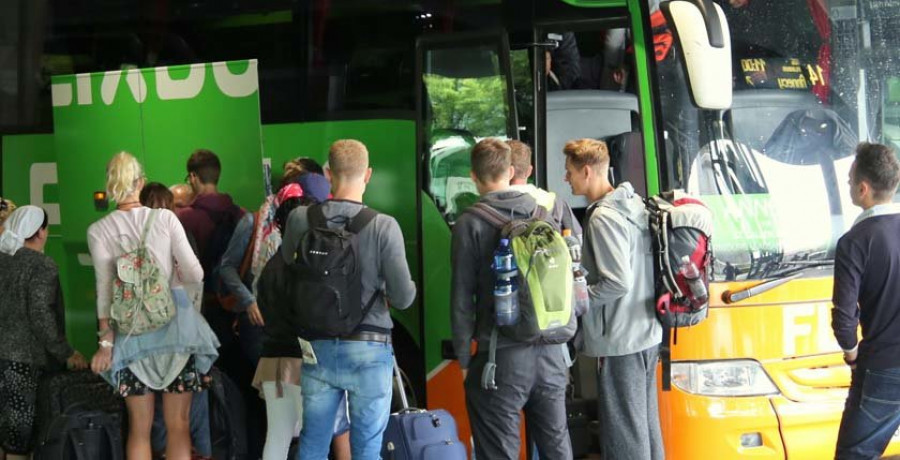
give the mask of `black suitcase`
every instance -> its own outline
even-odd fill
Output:
[[[36,410],[36,444],[33,459],[38,460],[124,460],[123,443],[123,426],[126,420],[124,402],[107,382],[88,371],[54,373],[42,379],[38,392],[38,404]]]

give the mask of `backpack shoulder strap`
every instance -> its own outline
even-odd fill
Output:
[[[469,207],[465,212],[470,212],[490,224],[496,228],[501,229],[512,220],[508,218],[494,208],[487,204],[482,202],[479,202]]]
[[[141,236],[140,241],[140,247],[144,247],[146,244],[146,238],[159,212],[159,209],[151,209],[148,217],[144,225]]]
[[[372,221],[373,221],[378,214],[378,212],[368,207],[364,207],[347,223],[345,230],[354,234],[358,234]]]
[[[323,228],[327,226],[327,219],[322,208],[322,203],[308,207],[307,211],[308,229],[316,228]]]
[[[550,222],[551,218],[550,213],[543,205],[537,204],[532,214],[532,219]]]
[[[239,270],[239,275],[242,279],[246,275],[252,263],[253,255],[255,249],[256,241],[261,224],[260,220],[261,216],[260,212],[257,211],[252,214],[253,218],[253,231],[252,231],[249,243],[245,251]]]

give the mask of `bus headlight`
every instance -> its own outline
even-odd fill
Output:
[[[729,360],[727,361],[690,362],[678,362],[672,363],[672,383],[680,389],[689,393],[707,396],[755,396],[777,394],[778,390],[759,362],[752,360]]]

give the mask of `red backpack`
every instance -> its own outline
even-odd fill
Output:
[[[709,281],[712,264],[711,238],[713,225],[711,212],[700,199],[687,194],[682,190],[671,190],[646,200],[653,246],[656,293],[656,314],[663,327],[664,333],[661,354],[663,366],[663,389],[668,390],[670,386],[670,361],[669,338],[671,329],[696,325],[707,318],[709,301]]]

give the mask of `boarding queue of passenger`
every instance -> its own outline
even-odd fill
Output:
[[[355,140],[339,140],[330,147],[326,168],[305,157],[287,163],[277,191],[248,213],[217,187],[222,166],[213,151],[196,150],[187,161],[186,184],[150,183],[137,159],[124,151],[113,156],[106,168],[106,189],[117,208],[88,228],[88,244],[96,275],[98,348],[89,365],[125,402],[129,423],[124,452],[128,459],[188,459],[213,457],[208,391],[214,363],[240,390],[230,395],[246,405],[248,458],[286,459],[294,443],[298,459],[381,459],[393,392],[394,357],[390,308],[407,309],[417,292],[407,264],[403,236],[395,218],[367,208],[363,198],[373,173],[365,145]],[[461,366],[476,459],[517,459],[521,448],[520,418],[523,411],[538,459],[572,459],[565,404],[570,359],[567,344],[578,330],[578,352],[598,359],[600,439],[604,459],[664,459],[657,403],[656,370],[663,330],[656,316],[651,239],[645,203],[628,182],[613,185],[609,179],[610,155],[604,142],[592,139],[572,140],[560,155],[572,193],[590,201],[582,222],[553,194],[529,184],[531,151],[525,143],[485,138],[471,151],[471,176],[481,197],[452,227],[451,322],[455,352]],[[860,143],[849,177],[851,199],[863,212],[849,232],[839,240],[835,260],[833,328],[853,376],[838,439],[836,458],[874,458],[881,454],[900,421],[888,403],[900,389],[895,337],[900,336],[900,317],[895,299],[900,295],[900,209],[891,203],[900,179],[900,164],[890,147]],[[67,343],[58,267],[43,251],[49,234],[46,210],[0,198],[0,458],[27,459],[35,446],[34,426],[40,380],[61,368],[84,369],[89,363]],[[577,321],[528,335],[526,326],[537,321],[507,294],[543,282],[534,278],[514,280],[515,222],[530,221],[529,229],[551,228],[564,234],[569,248],[579,244],[589,302]]]

